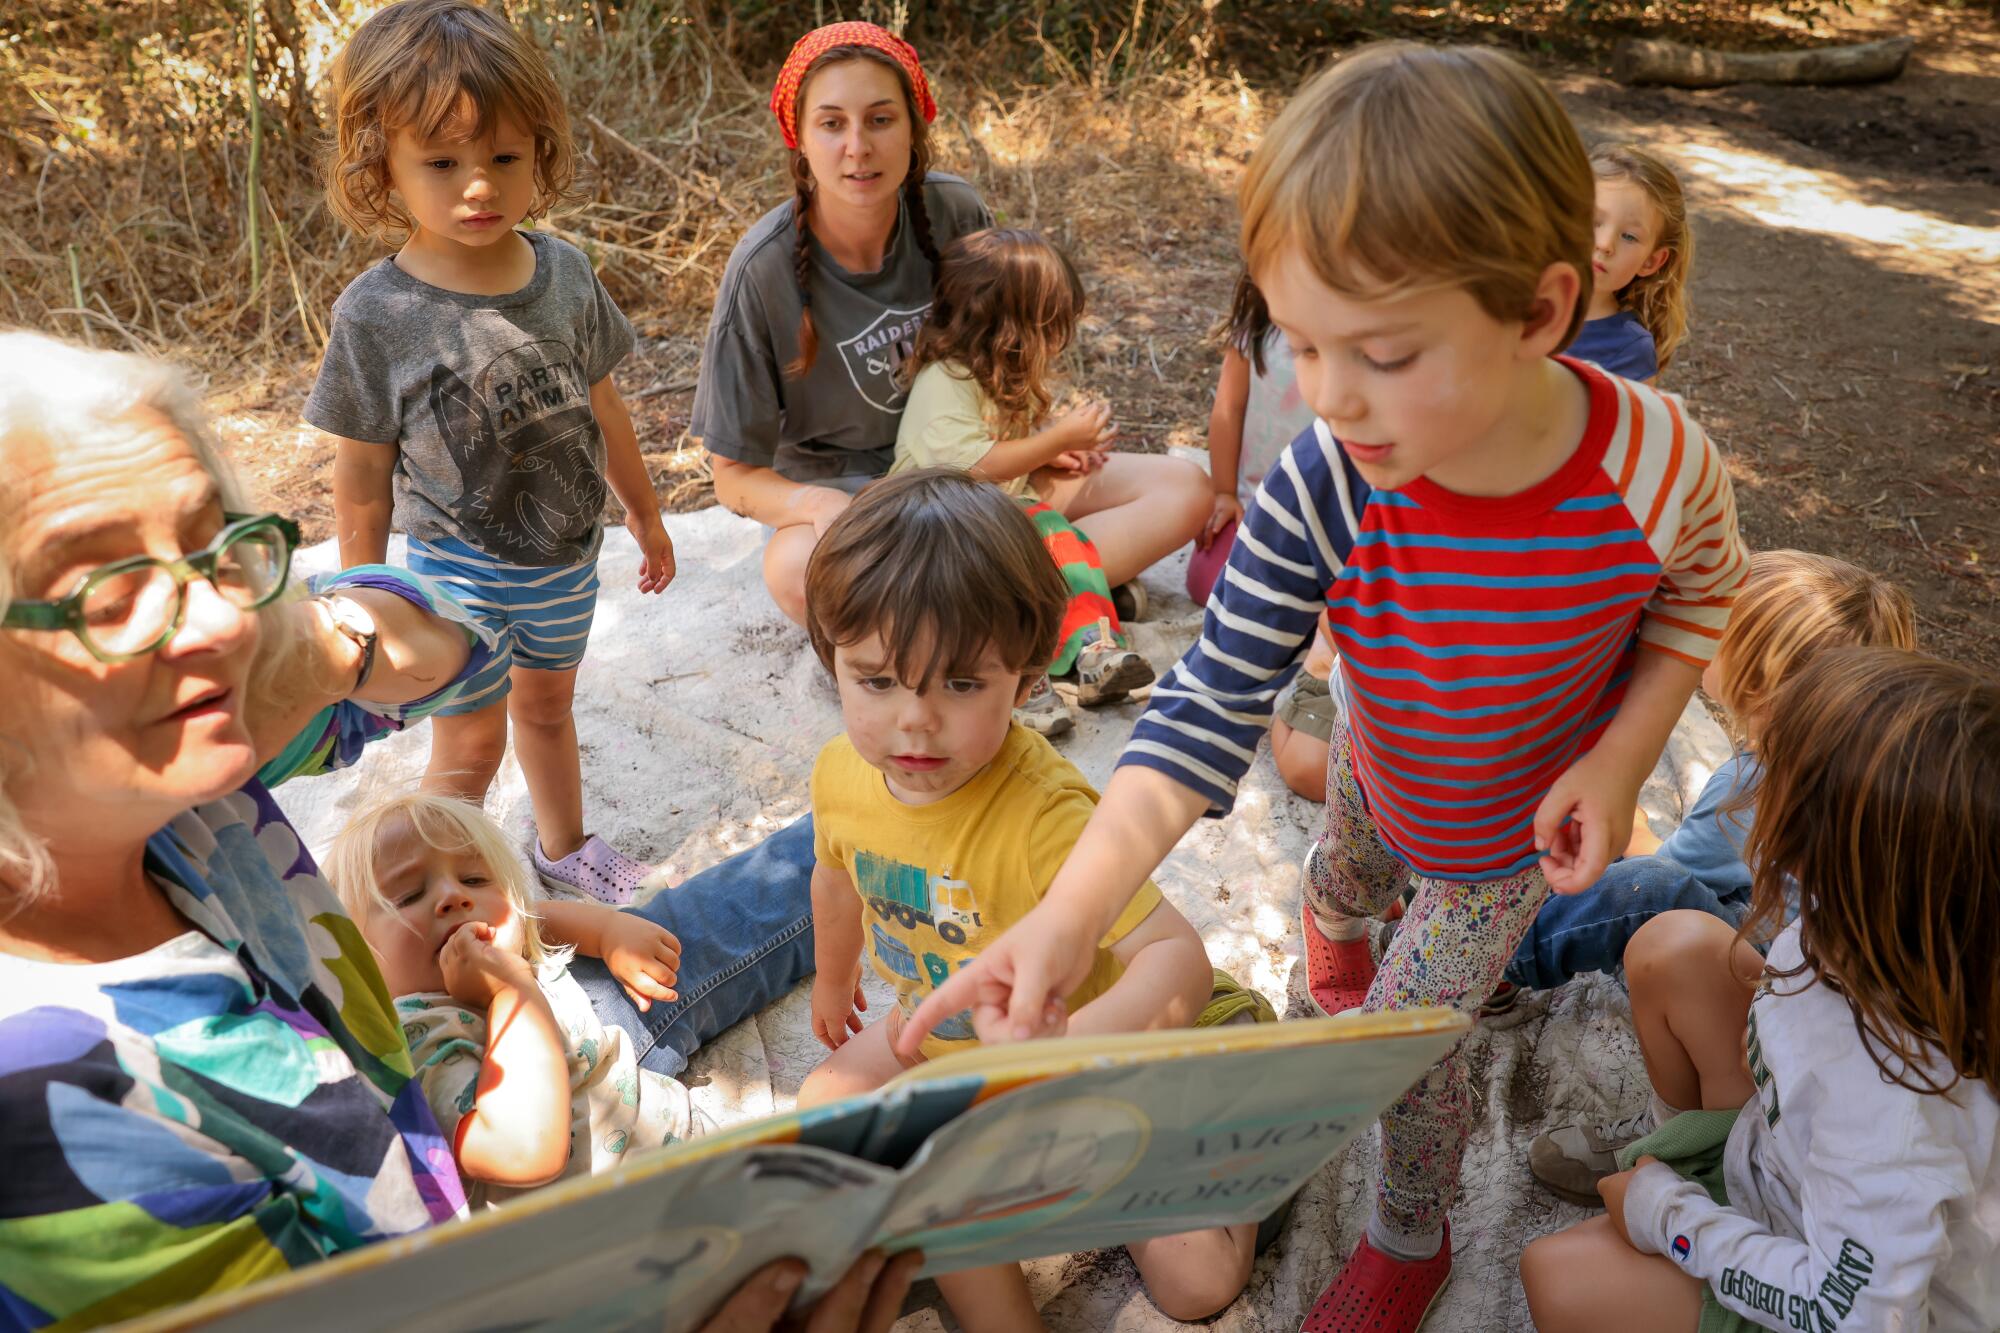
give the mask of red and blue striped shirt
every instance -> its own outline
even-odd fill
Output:
[[[1525,491],[1497,499],[1460,496],[1422,478],[1395,492],[1370,490],[1322,423],[1296,440],[1262,486],[1206,611],[1203,635],[1157,689],[1121,761],[1149,766],[1210,797],[1212,814],[1227,810],[1282,687],[1323,615],[1341,658],[1340,674],[1357,778],[1384,843],[1422,875],[1465,882],[1513,875],[1534,863],[1532,816],[1559,775],[1594,744],[1616,711],[1641,646],[1699,665],[1712,657],[1748,562],[1720,455],[1675,399],[1566,359],[1590,390],[1590,414],[1580,447],[1556,473]]]

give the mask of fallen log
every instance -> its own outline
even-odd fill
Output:
[[[1882,81],[1899,77],[1913,49],[1913,39],[1907,36],[1868,43],[1785,52],[1733,52],[1702,49],[1664,40],[1631,38],[1620,40],[1613,54],[1613,77],[1626,84],[1659,84],[1687,88],[1707,88],[1747,82],[1785,84],[1835,85]]]

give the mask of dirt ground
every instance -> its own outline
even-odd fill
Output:
[[[1915,596],[1928,649],[2000,669],[2000,18],[1979,9],[1861,6],[1834,26],[1853,40],[1908,31],[1918,44],[1904,77],[1880,86],[1835,89],[1743,87],[1701,92],[1618,86],[1595,59],[1542,57],[1541,65],[1589,138],[1634,138],[1666,153],[1682,172],[1694,205],[1697,242],[1692,340],[1663,378],[1726,449],[1750,543],[1810,548],[1862,562],[1903,584]],[[1219,356],[1208,335],[1235,274],[1233,187],[1261,127],[1284,99],[1283,85],[1159,79],[1137,93],[1072,85],[988,89],[971,68],[941,68],[940,165],[971,177],[1008,222],[1046,229],[1073,253],[1093,302],[1075,360],[1078,384],[1116,404],[1127,448],[1202,444]],[[296,418],[315,367],[307,364],[244,384],[216,384],[224,438],[256,484],[318,539],[331,534],[330,457]],[[681,512],[711,501],[700,453],[684,438],[706,308],[640,311],[641,353],[620,374],[665,505]],[[714,278],[723,256],[699,256]]]

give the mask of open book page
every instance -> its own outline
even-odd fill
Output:
[[[140,1325],[144,1329],[199,1327],[224,1333],[347,1333],[359,1329],[427,1333],[514,1333],[518,1330],[691,1330],[747,1276],[775,1259],[793,1255],[810,1263],[819,1290],[838,1278],[859,1251],[894,1193],[895,1173],[838,1154],[800,1146],[762,1146],[710,1154],[655,1155],[647,1165],[565,1183],[461,1222],[376,1246],[219,1300],[205,1301]]]
[[[831,1285],[868,1244],[925,1247],[932,1272],[1099,1246],[1260,1216],[1300,1184],[1464,1033],[1464,1017],[1429,1010],[1252,1027],[1036,1043],[942,1059],[868,1097],[766,1119],[635,1158],[617,1171],[551,1186],[469,1219],[389,1242],[152,1318],[135,1328],[330,1333],[359,1329],[439,1333],[512,1333],[515,1329],[688,1331],[749,1274],[776,1258],[796,1255],[813,1269],[804,1299]]]
[[[1031,1083],[1034,1051],[1010,1070],[996,1062],[993,1080],[1012,1089],[939,1127],[909,1165],[875,1242],[891,1249],[922,1248],[930,1273],[1102,1247],[1209,1226],[1257,1220],[1273,1210],[1397,1097],[1464,1032],[1465,1020],[1441,1010],[1312,1021],[1262,1028],[1273,1037],[1191,1059],[1176,1040],[1203,1034],[1160,1033],[1103,1042],[1084,1071]]]

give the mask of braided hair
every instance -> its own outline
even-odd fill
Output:
[[[934,282],[939,258],[923,188],[930,165],[929,125],[917,109],[916,96],[907,72],[893,58],[873,46],[845,45],[828,49],[813,61],[800,81],[794,109],[794,124],[803,122],[804,99],[812,77],[826,67],[854,59],[873,60],[894,72],[902,89],[911,132],[911,158],[901,193],[917,245],[931,266]],[[786,378],[802,378],[815,364],[819,340],[812,312],[810,207],[814,185],[811,168],[802,150],[794,148],[790,157],[794,190],[794,272],[801,305],[797,358],[784,367]]]

